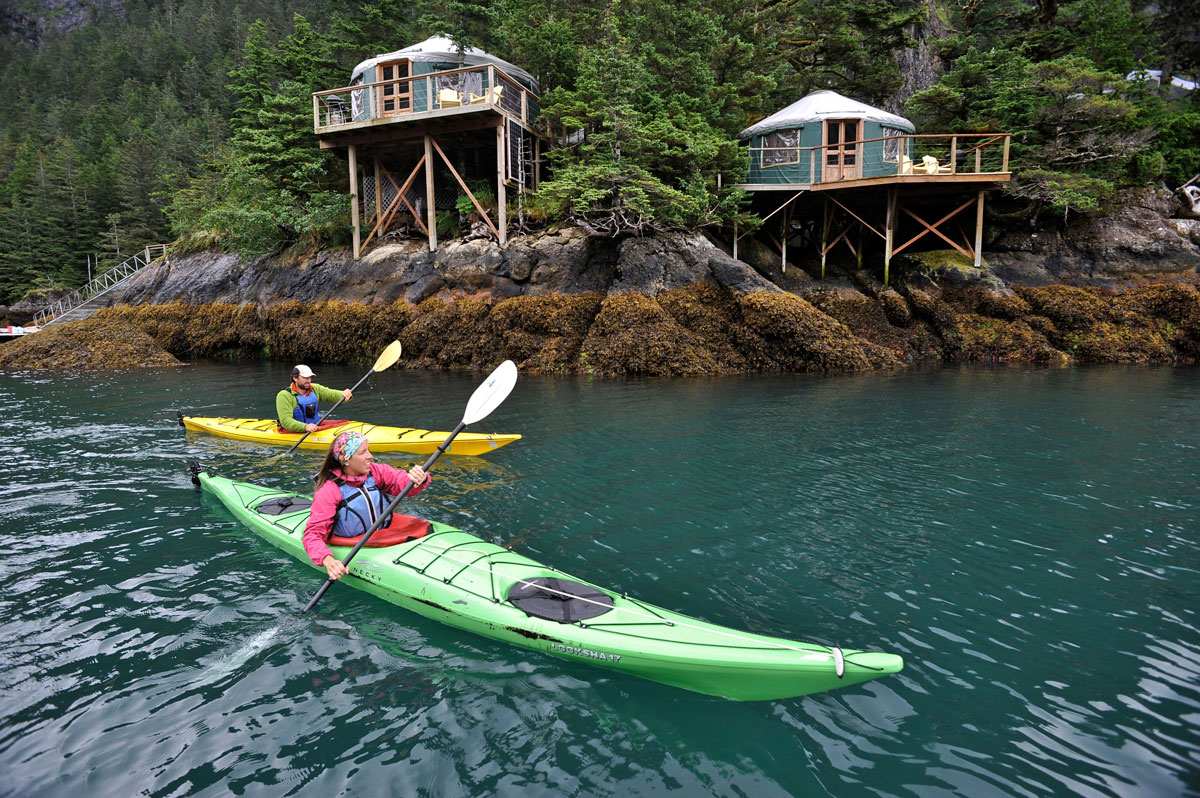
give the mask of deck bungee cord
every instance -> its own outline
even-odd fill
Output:
[[[842,677],[846,660],[859,667],[875,670],[884,670],[846,658],[839,645],[825,646],[818,644],[786,644],[767,637],[755,638],[725,628],[692,624],[685,621],[670,620],[651,613],[632,608],[608,604],[559,589],[518,578],[513,585],[527,585],[540,591],[556,594],[561,598],[604,607],[606,612],[618,612],[656,621],[659,625],[674,626],[726,637],[753,644],[747,648],[772,648],[807,653],[817,653],[829,655],[834,659],[838,677]],[[458,547],[438,548],[429,546],[427,540],[441,533],[434,533],[392,561],[393,563],[411,568],[424,575],[432,562],[421,568],[402,561],[406,555],[415,551],[430,551],[466,569],[486,570],[476,564],[483,559],[489,559],[497,554],[485,554],[471,562],[460,560],[446,553]],[[490,565],[506,565],[528,567],[529,563],[489,563],[487,571],[493,591],[490,601],[501,604],[506,600],[495,597],[495,573]],[[442,578],[442,582],[465,592],[484,598],[490,598],[453,583],[454,577]],[[585,628],[598,628],[609,631],[604,623],[586,623],[582,620],[569,623]],[[551,566],[538,565],[538,567],[566,576],[562,571]],[[639,600],[624,593],[619,595],[624,600],[640,604]],[[683,645],[708,645],[681,640],[675,643]],[[608,595],[603,589],[592,585],[587,586]],[[473,545],[469,542],[457,546]]]

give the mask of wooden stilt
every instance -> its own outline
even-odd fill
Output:
[[[820,279],[824,279],[825,275],[827,252],[827,241],[829,229],[829,209],[827,199],[823,198],[823,215],[821,245]]]
[[[357,159],[356,146],[351,143],[348,147],[348,154],[351,209],[353,232],[352,237],[353,255],[356,260],[360,255],[361,235],[361,225],[359,215],[359,200]]]
[[[438,244],[437,239],[435,199],[432,148],[432,138],[427,133],[424,137],[425,159],[426,196],[426,212],[430,251],[436,251]]]
[[[733,225],[733,233],[732,256],[736,261],[738,258],[738,228],[736,220]]]
[[[982,254],[983,219],[984,213],[984,200],[985,192],[981,191],[978,193],[975,236],[974,257],[974,265],[977,269],[981,266]]]
[[[496,127],[497,184],[496,190],[497,206],[498,241],[501,246],[506,245],[506,235],[507,231],[506,212],[505,166],[506,162],[505,141],[505,128],[503,125]]]
[[[788,232],[791,210],[790,206],[783,216],[781,223],[781,273],[786,273],[787,261],[787,244]]]
[[[890,276],[890,262],[893,252],[897,199],[897,191],[893,188],[888,191],[886,218],[886,228],[884,262],[884,286],[888,285]]]
[[[857,268],[861,271],[863,264],[863,226],[860,222],[857,229],[858,231],[858,242],[856,250],[857,264]]]

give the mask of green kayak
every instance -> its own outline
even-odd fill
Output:
[[[491,638],[702,693],[739,700],[782,699],[856,684],[900,671],[904,663],[899,655],[849,650],[758,635],[703,622],[575,579],[557,570],[449,526],[429,521],[426,535],[415,540],[381,548],[362,548],[342,582],[432,619]],[[202,490],[217,497],[239,520],[272,543],[314,568],[303,550],[302,539],[311,500],[307,497],[231,480],[202,471],[197,475]],[[350,549],[334,547],[334,554],[343,560]]]

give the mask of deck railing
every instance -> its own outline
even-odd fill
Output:
[[[147,245],[144,250],[134,255],[95,278],[79,289],[71,291],[44,309],[35,313],[34,326],[43,327],[52,320],[60,318],[89,300],[106,292],[149,264],[154,260],[166,254],[166,244]]]
[[[862,178],[898,176],[1008,175],[1011,133],[989,133],[985,134],[910,134],[852,141],[836,145],[777,147],[750,147],[751,163],[750,184],[797,183],[821,184]]]
[[[416,116],[445,115],[493,109],[502,111],[528,125],[535,120],[540,110],[537,96],[493,65],[450,70],[317,92],[313,93],[313,114],[314,132],[319,134],[387,121],[399,121]]]

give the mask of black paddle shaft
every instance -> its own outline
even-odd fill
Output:
[[[409,493],[413,486],[411,479],[409,484],[393,499],[363,535],[359,541],[352,549],[343,561],[343,565],[348,566],[359,551],[367,542],[370,537],[380,526],[385,518],[391,514],[403,498]],[[466,428],[466,421],[461,421],[439,447],[435,451],[423,466],[428,478],[428,472],[458,434]],[[333,584],[335,580],[328,578],[324,584],[299,614],[305,614],[314,607],[324,594]]]

